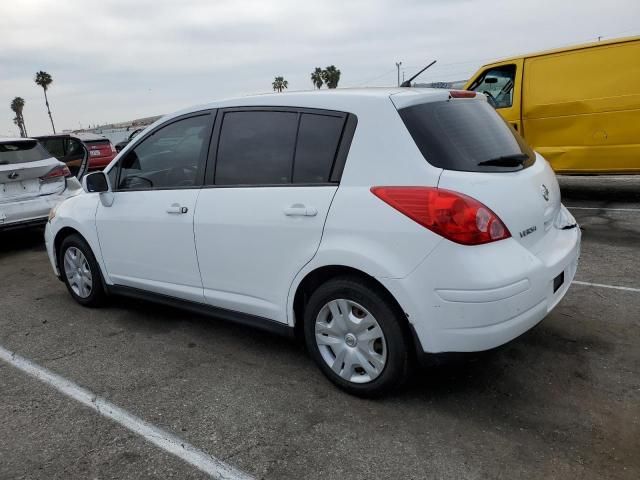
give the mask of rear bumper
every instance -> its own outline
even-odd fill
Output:
[[[540,322],[562,299],[575,275],[579,258],[581,236],[579,228],[568,230],[551,229],[542,251],[533,254],[513,239],[467,248],[444,240],[410,276],[400,279],[379,279],[396,298],[406,313],[423,351],[431,353],[446,352],[466,352],[487,350],[506,343],[522,334]],[[561,273],[565,276],[562,285],[554,292],[554,281]]]
[[[46,223],[50,209],[62,201],[80,192],[81,188],[72,189],[68,187],[61,194],[55,195],[45,195],[26,200],[17,201],[5,203],[0,203],[0,230],[17,228]]]

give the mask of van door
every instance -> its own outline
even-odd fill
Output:
[[[280,322],[287,323],[286,307],[289,288],[295,276],[314,256],[319,246],[327,213],[338,186],[332,177],[336,155],[347,116],[339,112],[255,108],[251,109],[226,109],[218,115],[207,173],[207,183],[198,200],[194,223],[196,246],[206,302],[216,307],[250,314]]]
[[[522,81],[523,59],[518,59],[501,64],[493,65],[483,70],[476,78],[469,83],[467,89],[485,94],[489,102],[500,114],[504,119],[512,125],[515,130],[524,135],[521,119],[521,89]]]

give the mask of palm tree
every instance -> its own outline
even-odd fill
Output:
[[[323,79],[322,72],[323,72],[321,68],[316,66],[315,71],[311,73],[311,80],[315,88],[321,89],[322,86],[324,82]]]
[[[280,76],[276,76],[272,84],[273,88],[274,91],[278,91],[280,94],[284,89],[288,88],[288,81],[284,80],[284,77]]]
[[[24,124],[23,110],[25,103],[24,99],[20,97],[15,97],[12,101],[10,106],[12,111],[17,115],[14,119],[14,123],[19,127],[21,137],[27,137],[28,135],[26,129],[25,122]]]
[[[34,82],[43,88],[47,110],[49,115],[54,135],[56,133],[54,124],[49,106],[47,95],[47,91],[53,80],[52,79],[51,75],[46,72],[42,71],[38,71],[35,76]]]
[[[341,73],[339,69],[338,69],[333,65],[331,65],[322,70],[322,78],[329,89],[333,89],[337,88]]]

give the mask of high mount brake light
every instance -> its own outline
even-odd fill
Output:
[[[458,192],[430,187],[377,186],[371,188],[371,192],[386,203],[424,227],[454,242],[465,245],[479,245],[509,238],[511,234],[497,215],[479,201]]]
[[[451,90],[450,89],[449,94],[451,98],[475,98],[476,96],[476,92],[472,91],[460,90]]]
[[[47,181],[54,180],[61,177],[67,177],[71,176],[71,172],[66,165],[60,165],[62,166],[55,167],[44,176],[40,177],[41,181]]]

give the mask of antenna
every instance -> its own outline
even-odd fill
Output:
[[[411,82],[426,70],[436,63],[436,59],[429,64],[413,76],[408,80],[404,81],[400,86],[401,87],[411,87]]]

